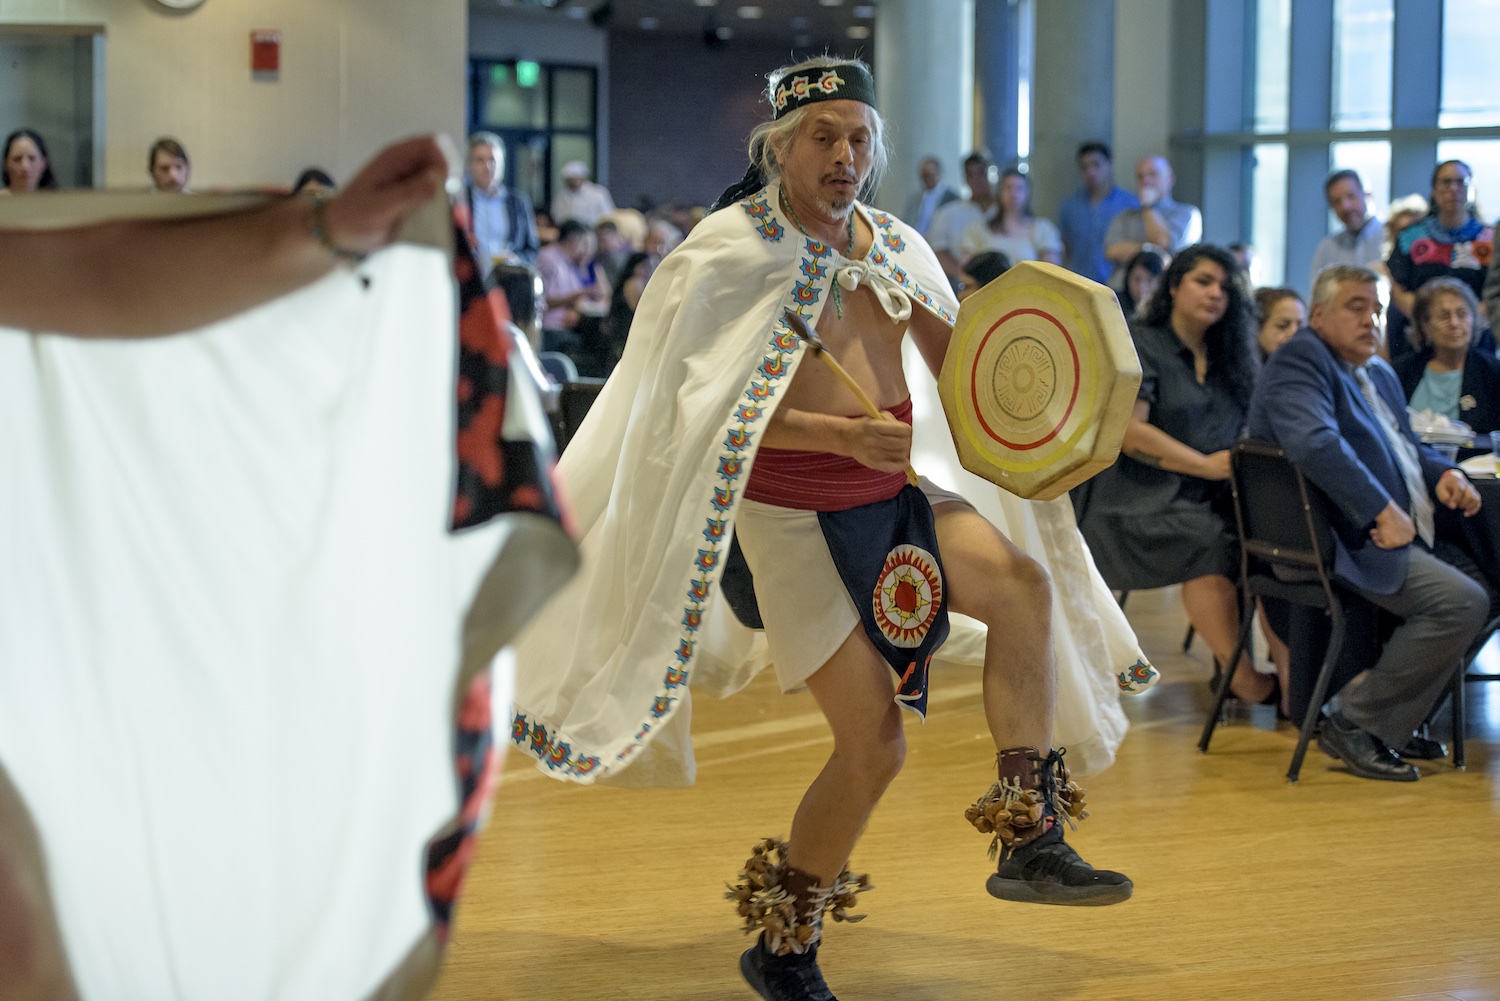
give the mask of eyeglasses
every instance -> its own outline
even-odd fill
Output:
[[[1450,177],[1448,178],[1438,178],[1434,183],[1436,187],[1443,187],[1466,188],[1470,185],[1470,179],[1466,177]]]

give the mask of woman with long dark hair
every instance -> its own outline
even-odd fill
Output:
[[[15,194],[33,193],[39,190],[55,189],[57,185],[51,166],[45,143],[39,133],[27,128],[22,128],[13,132],[6,138],[0,160],[0,190]]]
[[[1179,584],[1190,621],[1222,665],[1227,663],[1238,638],[1239,612],[1234,578],[1238,575],[1238,552],[1228,504],[1229,448],[1242,432],[1259,364],[1254,313],[1245,273],[1233,256],[1220,247],[1198,244],[1183,251],[1172,260],[1151,298],[1140,309],[1131,330],[1144,375],[1119,459],[1093,483],[1080,524],[1103,578],[1115,589],[1136,590]],[[1255,672],[1245,657],[1235,668],[1231,690],[1240,698],[1258,702],[1276,699],[1277,683]]]

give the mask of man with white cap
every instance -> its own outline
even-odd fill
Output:
[[[574,219],[591,228],[605,215],[615,210],[613,199],[605,187],[589,180],[589,168],[582,160],[575,160],[567,163],[560,169],[565,186],[554,195],[551,207],[552,218],[559,224],[569,219]]]

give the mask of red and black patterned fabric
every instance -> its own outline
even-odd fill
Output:
[[[549,427],[533,426],[517,417],[537,410],[526,406],[507,421],[507,396],[518,391],[539,395],[539,386],[516,384],[530,377],[524,366],[508,366],[512,343],[509,309],[502,294],[488,286],[479,269],[459,215],[455,229],[455,274],[460,298],[457,397],[457,479],[451,525],[455,531],[483,524],[501,514],[527,511],[562,521],[564,515],[550,474],[556,458]]]
[[[567,519],[552,478],[556,455],[548,426],[534,422],[540,391],[524,365],[508,365],[515,347],[505,298],[486,284],[476,264],[461,213],[456,215],[454,268],[459,297],[456,451],[458,460],[451,528],[455,532],[480,525],[502,514],[521,512],[537,513],[566,527]],[[446,942],[457,897],[475,847],[480,824],[497,783],[499,757],[492,730],[491,679],[487,671],[476,676],[465,691],[455,728],[453,751],[461,804],[460,814],[447,832],[428,843],[425,888],[439,941]],[[507,401],[518,404],[508,414]]]

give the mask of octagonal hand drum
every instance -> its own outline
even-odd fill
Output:
[[[1141,381],[1141,368],[1117,300],[1110,288],[1049,264],[1023,261],[962,302],[939,381],[939,391],[960,460],[967,469],[1026,499],[1053,499],[1115,462]]]

